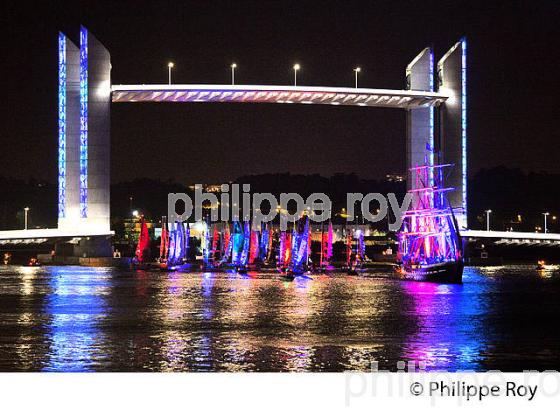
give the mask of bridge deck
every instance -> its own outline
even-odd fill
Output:
[[[77,229],[74,231],[70,231],[55,229],[29,229],[25,230],[16,230],[0,231],[0,244],[10,243],[15,241],[22,242],[27,242],[31,243],[35,241],[56,238],[79,238],[97,236],[110,236],[114,235],[114,231],[110,231],[106,232],[102,231],[86,231]]]
[[[431,106],[438,106],[449,97],[441,93],[421,91],[379,89],[359,88],[281,86],[271,85],[211,85],[189,84],[153,84],[151,85],[112,85],[112,101],[116,103],[129,102],[212,102],[281,103],[314,104],[395,108],[407,109]]]
[[[461,232],[461,236],[465,237],[474,238],[489,238],[498,239],[521,240],[529,240],[552,241],[560,241],[560,234],[552,233],[519,232],[503,231],[497,231],[489,230],[491,231],[475,230],[467,230]]]

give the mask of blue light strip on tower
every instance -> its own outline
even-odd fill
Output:
[[[59,33],[58,44],[58,218],[65,218],[66,192],[66,84],[67,74],[66,51],[66,38],[63,33]]]
[[[466,57],[467,47],[466,38],[461,38],[462,56],[462,60],[461,79],[462,83],[461,100],[461,125],[462,147],[462,185],[463,189],[462,196],[462,204],[464,212],[465,222],[466,224],[467,206],[467,70]]]
[[[87,218],[88,180],[88,31],[83,27],[81,27],[80,34],[80,214],[81,218]]]
[[[435,127],[434,114],[434,108],[432,105],[429,109],[429,143],[430,147],[429,158],[429,165],[432,166],[434,165],[434,153],[435,149],[434,144],[434,131]],[[434,90],[434,53],[431,47],[429,50],[429,88],[432,93]],[[433,187],[434,179],[434,170],[432,167],[429,171],[429,185]]]

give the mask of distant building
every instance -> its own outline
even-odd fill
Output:
[[[391,182],[401,182],[405,181],[405,176],[398,174],[387,174],[386,177],[386,181]]]
[[[196,184],[197,185],[202,185],[202,189],[204,192],[215,193],[220,193],[221,191],[221,185],[223,184]],[[194,190],[195,188],[195,184],[189,186],[189,189]]]

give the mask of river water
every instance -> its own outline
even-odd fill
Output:
[[[252,273],[244,276],[232,273],[129,272],[106,268],[64,267],[25,267],[1,266],[0,271],[0,371],[321,371],[369,370],[373,361],[381,369],[395,371],[399,361],[425,363],[427,370],[560,370],[560,266],[538,273],[533,266],[512,266],[465,269],[464,285],[444,285],[393,280],[384,272],[370,273],[362,277],[314,275],[284,283],[273,273]]]

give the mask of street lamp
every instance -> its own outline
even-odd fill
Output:
[[[297,73],[300,69],[300,65],[296,63],[293,67],[294,73],[294,86],[297,86]]]
[[[355,77],[355,88],[358,88],[358,74],[361,70],[361,68],[360,67],[356,67],[355,69],[354,67]]]
[[[492,213],[492,210],[487,210],[485,211],[486,213],[487,231],[490,231],[490,213]]]
[[[174,69],[174,63],[172,62],[168,62],[167,67],[168,65],[168,84],[171,85],[171,71],[173,67]]]
[[[545,212],[544,214],[543,212],[544,220],[544,232],[546,235],[547,231],[547,218],[549,214],[549,212]]]
[[[134,210],[132,213],[132,216],[136,218],[139,216],[139,212],[138,210]]]
[[[24,210],[25,214],[24,215],[24,229],[27,230],[28,228],[28,212],[30,209],[29,207],[25,207]]]
[[[236,63],[232,63],[230,67],[231,67],[231,82],[233,86],[235,83],[235,68],[237,67]]]

